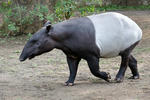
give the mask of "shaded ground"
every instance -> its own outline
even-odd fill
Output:
[[[126,75],[123,83],[109,83],[95,77],[91,74],[87,65],[84,60],[80,63],[76,81],[75,80],[76,85],[72,87],[67,87],[62,84],[67,80],[69,74],[68,67],[66,63],[65,55],[61,51],[55,50],[49,53],[39,56],[32,60],[21,63],[18,61],[18,57],[28,37],[21,37],[5,39],[0,39],[0,100],[150,100],[150,11],[120,11],[124,14],[136,21],[143,30],[143,39],[139,45],[133,52],[138,61],[138,65],[140,74],[142,79],[136,80],[129,80],[128,77],[132,75],[129,69],[126,71]],[[101,59],[100,65],[102,70],[110,73],[113,79],[114,79],[118,71],[120,63],[120,59],[118,56],[117,58],[107,59]]]

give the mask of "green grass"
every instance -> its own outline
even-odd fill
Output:
[[[120,10],[150,10],[150,5],[144,6],[146,5],[132,6],[127,6],[113,5],[107,5],[109,6],[99,7],[98,6],[97,10],[105,11],[109,11]]]
[[[150,52],[150,47],[146,47],[148,48],[136,48],[134,51],[136,54],[142,52]]]
[[[120,10],[150,10],[150,5],[146,5],[132,6],[127,6],[113,5],[109,5],[107,6],[97,7],[95,8],[95,12],[104,11],[114,11],[117,10],[115,11]],[[85,10],[91,6],[88,7],[88,6],[84,7],[80,7],[79,10],[80,11],[81,10]]]

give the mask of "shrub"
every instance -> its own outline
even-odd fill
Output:
[[[49,20],[53,21],[52,15],[48,14],[49,9],[48,8],[47,6],[41,5],[35,5],[30,9],[26,7],[17,5],[13,5],[9,0],[8,2],[4,2],[0,4],[0,13],[2,13],[3,17],[3,23],[0,27],[0,36],[13,36],[26,33],[33,33],[42,26],[44,21],[45,23],[45,20]]]
[[[62,0],[60,0],[56,2],[55,9],[55,14],[56,20],[60,21],[65,19],[69,19],[73,14],[76,8],[76,5],[74,0],[64,0],[66,1]]]
[[[96,12],[95,5],[93,4],[83,8],[78,8],[77,10],[77,4],[75,0],[57,0],[55,5],[54,6],[54,13],[52,14],[49,13],[49,9],[47,5],[43,5],[37,1],[38,3],[29,5],[29,2],[27,6],[26,6],[23,4],[18,4],[19,0],[7,0],[7,2],[4,0],[5,1],[0,1],[0,13],[1,13],[3,18],[3,22],[1,26],[0,24],[0,36],[14,36],[22,34],[27,34],[36,32],[43,24],[46,20],[49,20],[54,23],[57,22],[67,19],[69,19],[72,15],[73,17],[75,12],[80,12],[82,17],[83,16],[88,15]],[[86,1],[95,2],[99,2],[103,0],[83,0]]]

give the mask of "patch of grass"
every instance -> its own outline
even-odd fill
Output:
[[[16,72],[17,71],[16,67],[12,66],[6,66],[2,67],[5,68],[3,70],[7,72]]]
[[[31,32],[30,34],[29,32],[27,35],[27,40],[29,40],[32,36]]]
[[[150,52],[150,47],[146,47],[148,48],[137,48],[133,51],[136,53],[145,52]]]
[[[0,43],[2,44],[6,42],[6,40],[2,38],[0,38]]]
[[[17,53],[17,54],[21,52],[18,50],[17,50],[13,53]]]
[[[32,63],[32,67],[38,67],[38,64],[34,63]]]
[[[95,83],[99,83],[106,82],[102,79],[90,77],[89,80],[90,82]]]
[[[139,59],[138,62],[140,63],[144,63],[144,59]]]
[[[41,72],[41,74],[39,75],[48,76],[53,74],[54,76],[55,72],[56,71],[50,70],[46,71]]]
[[[113,5],[104,6],[94,7],[94,8],[90,5],[91,6],[81,7],[79,9],[80,12],[86,11],[90,12],[95,13],[103,11],[103,12],[107,11],[111,11],[124,10],[150,10],[150,5],[146,5],[132,6],[127,6]],[[94,11],[91,11],[92,10]],[[81,14],[82,16],[82,13]]]
[[[108,11],[121,10],[149,10],[150,9],[150,5],[146,5],[132,6],[127,6],[113,5],[107,5],[109,6],[105,6],[98,8],[97,9],[97,10],[104,11]]]

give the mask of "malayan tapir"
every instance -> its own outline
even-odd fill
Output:
[[[78,18],[71,18],[73,19],[63,21],[53,25],[48,21],[45,24],[41,29],[34,34],[26,44],[20,56],[20,61],[23,61],[27,59],[27,58],[31,59],[43,53],[49,52],[55,48],[61,50],[65,53],[70,72],[70,75],[68,81],[64,84],[69,85],[73,85],[76,75],[78,67],[78,65],[81,59],[85,59],[87,62],[91,72],[94,76],[101,78],[109,82],[111,78],[109,73],[104,72],[99,70],[99,59],[102,58],[109,58],[119,56],[121,56],[121,63],[119,71],[115,79],[118,82],[122,82],[124,77],[124,76],[127,66],[131,69],[132,75],[130,78],[134,79],[138,79],[139,75],[137,67],[137,62],[136,60],[131,53],[132,51],[142,38],[142,31],[138,25],[128,17],[119,13],[112,12],[108,12],[106,13],[105,13]]]

